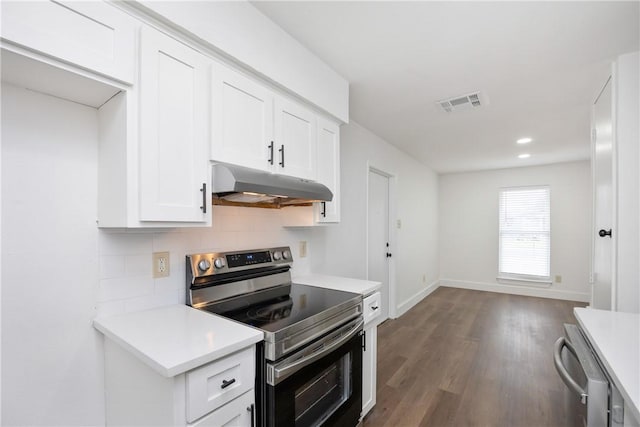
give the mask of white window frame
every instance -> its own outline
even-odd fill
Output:
[[[549,185],[540,185],[536,186],[528,186],[506,187],[500,188],[498,194],[498,274],[497,278],[499,281],[503,280],[521,282],[529,282],[545,284],[551,284],[551,196],[551,190]],[[547,260],[548,276],[545,276],[506,272],[501,272],[502,256],[502,235],[503,231],[501,227],[502,199],[502,193],[510,191],[538,190],[543,189],[547,190],[549,206],[548,237],[549,235],[549,249],[547,255]]]

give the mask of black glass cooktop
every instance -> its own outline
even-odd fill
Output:
[[[350,300],[359,300],[361,295],[353,293],[293,283],[272,288],[267,292],[250,296],[239,297],[231,301],[200,308],[269,332],[277,332],[304,320]]]

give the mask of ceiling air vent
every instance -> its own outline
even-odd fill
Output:
[[[443,100],[437,101],[439,108],[448,113],[456,111],[468,110],[478,108],[486,104],[484,99],[480,92],[476,92],[470,94],[458,96],[451,98]]]

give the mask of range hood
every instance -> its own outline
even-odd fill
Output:
[[[255,207],[276,208],[287,206],[306,206],[318,201],[332,201],[333,193],[325,186],[319,183],[302,179],[279,175],[253,169],[238,166],[223,164],[213,164],[212,169],[212,182],[213,204]]]

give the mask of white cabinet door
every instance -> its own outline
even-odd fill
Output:
[[[209,68],[211,64],[208,58],[170,37],[145,26],[141,33],[140,91],[140,145],[139,149],[140,203],[140,221],[206,222],[210,211],[210,196],[206,188],[209,181],[207,144],[208,140],[209,100]]]
[[[187,386],[186,413],[188,422],[191,422],[214,410],[227,404],[254,387],[255,377],[255,352],[253,346],[242,351],[223,358],[191,371],[186,374]]]
[[[377,367],[377,328],[376,324],[372,324],[364,329],[366,344],[366,348],[363,354],[363,379],[362,402],[362,412],[361,416],[362,418],[376,405]]]
[[[2,17],[1,34],[3,39],[26,48],[105,75],[127,83],[134,83],[135,21],[125,13],[104,2],[98,1],[71,2],[47,1],[3,1],[1,5]]]
[[[213,112],[212,116],[213,128],[211,148],[211,160],[234,164],[267,171],[271,171],[274,163],[273,120],[273,93],[266,88],[239,73],[220,65],[215,65],[213,73]]]
[[[339,126],[332,122],[319,118],[318,122],[317,161],[317,181],[327,186],[333,192],[333,200],[329,202],[325,202],[317,203],[315,209],[315,216],[317,222],[323,223],[340,222],[340,141]]]
[[[274,173],[288,175],[311,180],[316,180],[316,158],[317,152],[316,117],[314,113],[294,102],[278,96],[275,101],[275,166]]]
[[[190,426],[197,427],[219,427],[223,426],[234,427],[247,427],[255,425],[255,414],[254,391],[253,389],[234,400],[219,408]]]

